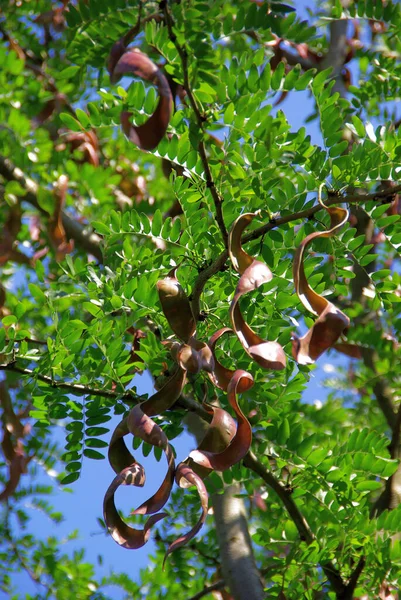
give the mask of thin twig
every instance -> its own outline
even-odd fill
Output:
[[[21,374],[42,382],[54,388],[58,388],[63,389],[77,395],[84,395],[99,396],[107,398],[127,400],[134,400],[141,401],[141,398],[133,393],[121,393],[105,390],[93,388],[76,383],[70,383],[62,381],[58,381],[48,376],[42,374],[34,370],[18,366],[15,362],[10,362],[12,363],[0,364],[0,371],[7,371]]]
[[[188,58],[188,54],[186,48],[178,43],[177,38],[173,30],[174,25],[172,16],[169,10],[167,0],[164,1],[164,15],[169,37],[175,46],[181,61],[183,73],[183,85],[197,121],[198,126],[203,136],[205,132],[204,126],[207,118],[202,113],[193,94],[189,79]],[[213,178],[207,156],[205,144],[202,138],[198,145],[198,150],[205,172],[206,186],[210,191],[214,202],[216,213],[216,219],[226,248],[228,244],[228,234],[224,222],[222,210],[222,199],[218,191]]]
[[[309,218],[324,208],[319,204],[317,204],[312,207],[274,220],[256,229],[243,237],[242,241],[246,242],[257,239],[278,226],[297,220]],[[352,194],[341,196],[335,196],[328,198],[325,202],[325,206],[330,206],[343,203],[348,204],[359,204],[370,201],[375,201],[386,198],[390,198],[401,191],[401,184],[390,189],[392,190],[382,190],[368,194]]]
[[[267,470],[263,464],[257,459],[253,452],[250,451],[244,459],[243,463],[248,468],[257,474],[265,481],[265,483],[275,491],[285,506],[288,512],[295,524],[302,540],[309,544],[315,539],[313,533],[306,520],[300,512],[297,506],[293,500],[290,493],[271,472]]]
[[[124,401],[129,404],[142,402],[145,399],[131,391],[121,393],[103,389],[93,388],[76,383],[70,383],[52,379],[51,377],[41,374],[36,371],[26,368],[19,367],[15,362],[4,364],[0,364],[0,371],[7,371],[21,374],[44,383],[53,388],[58,388],[68,391],[72,394],[80,396],[85,395],[92,396],[96,396]],[[173,408],[182,408],[197,414],[206,421],[210,421],[210,414],[203,408],[201,404],[191,398],[181,396],[175,403]]]
[[[12,342],[19,343],[25,341],[25,342],[34,344],[38,345],[42,345],[47,346],[47,342],[43,340],[38,340],[28,337],[21,338],[17,340],[12,340],[6,337],[5,340],[6,343]]]
[[[270,471],[268,471],[262,463],[257,458],[250,450],[243,461],[244,465],[262,478],[265,483],[274,490],[284,505],[298,530],[301,538],[308,544],[312,543],[316,539],[308,523],[292,498],[291,491],[281,484]],[[327,578],[338,597],[342,597],[346,587],[338,570],[331,561],[320,564]]]
[[[225,585],[224,579],[223,581],[222,579],[208,586],[205,586],[201,591],[194,595],[189,598],[188,600],[198,600],[202,598],[208,594],[214,591],[222,589]]]

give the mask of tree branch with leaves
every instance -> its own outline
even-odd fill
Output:
[[[2,554],[7,557],[0,571],[1,589],[14,594],[9,575],[16,565],[50,594],[83,597],[113,581],[130,594],[152,599],[168,593],[184,600],[212,595],[220,599],[331,597],[339,599],[396,596],[400,574],[399,529],[399,334],[400,158],[397,112],[401,15],[399,3],[331,2],[311,12],[280,2],[118,2],[112,7],[102,2],[44,0],[38,5],[6,3],[0,22],[2,72],[0,190],[2,201],[0,245],[0,340],[2,465],[0,471]],[[60,552],[57,540],[37,540],[17,524],[29,525],[28,496],[56,522],[58,518],[34,484],[37,469],[63,465],[57,485],[72,485],[81,475],[82,462],[104,459],[106,451],[111,469],[105,464],[102,531],[124,548],[138,551],[154,535],[154,569],[140,572],[140,584],[115,573],[95,583],[94,569]],[[144,484],[148,452],[156,456],[160,482],[157,491],[138,507],[135,488]],[[321,364],[328,364],[327,398],[315,404],[308,390],[311,378],[323,379]],[[188,456],[175,456],[174,441],[185,429],[196,436]],[[135,510],[124,516],[117,507],[116,491],[128,485]],[[156,389],[139,395],[136,374],[148,372]],[[65,451],[52,443],[52,431],[65,425]],[[304,112],[301,119],[290,107],[294,98]],[[101,512],[100,497],[93,518]]]

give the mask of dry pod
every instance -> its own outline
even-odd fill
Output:
[[[126,49],[128,45],[139,31],[140,19],[137,24],[122,38],[115,43],[110,53],[108,61],[108,68],[111,82],[116,84],[123,75],[133,75],[156,85],[159,95],[159,102],[154,112],[144,124],[136,126],[131,123],[132,112],[123,111],[121,115],[122,128],[129,140],[144,150],[152,150],[157,146],[165,134],[173,111],[173,98],[168,81],[165,75],[149,57],[137,48]]]
[[[177,266],[163,279],[157,282],[157,287],[162,308],[168,322],[173,331],[183,342],[188,343],[189,339],[194,335],[196,327],[195,320],[193,316],[189,300],[185,292],[176,277]]]
[[[236,370],[227,388],[227,395],[229,402],[235,413],[237,418],[237,429],[230,443],[225,449],[218,453],[212,453],[208,451],[199,449],[191,452],[189,456],[196,463],[208,469],[220,471],[226,470],[244,458],[250,448],[252,437],[252,429],[248,420],[243,413],[237,402],[237,394],[245,392],[252,387],[254,382],[253,378],[248,372],[241,370]]]
[[[314,239],[331,237],[338,232],[348,219],[348,210],[340,207],[328,207],[321,201],[321,188],[318,197],[320,203],[326,210],[330,217],[330,226],[328,230],[320,232],[315,232],[307,236],[301,243],[294,256],[293,273],[295,289],[298,296],[305,308],[318,317],[311,329],[301,338],[293,336],[293,355],[299,364],[311,364],[324,352],[335,344],[350,322],[347,316],[324,297],[316,293],[309,285],[305,276],[304,265],[305,251],[307,247]]]
[[[253,258],[242,249],[241,237],[244,230],[258,213],[246,213],[237,218],[229,234],[229,253],[233,266],[241,276],[236,289],[230,308],[230,315],[234,331],[247,353],[261,366],[268,369],[281,370],[286,367],[286,358],[282,346],[276,342],[263,340],[251,329],[244,319],[239,306],[239,300],[245,294],[256,289],[261,285],[270,281],[273,276],[267,265]]]

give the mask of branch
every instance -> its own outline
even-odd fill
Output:
[[[269,231],[281,225],[297,220],[306,219],[311,217],[324,208],[319,204],[317,204],[312,207],[274,220],[262,226],[247,234],[242,238],[242,242],[246,242],[257,239]],[[335,196],[331,197],[324,201],[326,206],[330,206],[343,203],[350,204],[359,204],[370,201],[375,201],[390,198],[395,194],[401,191],[401,184],[390,189],[382,190],[369,194],[350,194],[339,197]]]
[[[194,112],[198,125],[203,137],[205,133],[204,126],[207,118],[201,112],[192,91],[189,79],[188,60],[188,54],[186,48],[178,43],[177,38],[173,30],[174,23],[168,7],[168,0],[164,1],[164,12],[165,20],[170,40],[175,46],[181,61],[183,73],[183,86],[187,94],[191,106]],[[228,234],[224,222],[222,210],[222,199],[218,191],[213,178],[207,156],[205,144],[202,138],[198,145],[198,151],[204,168],[206,181],[206,187],[209,189],[213,199],[216,211],[216,220],[220,230],[224,243],[226,248],[228,244]]]
[[[361,556],[355,569],[351,575],[345,591],[340,600],[352,600],[354,597],[354,591],[356,586],[358,582],[359,577],[364,569],[366,562],[365,556]]]
[[[343,19],[341,20],[335,20],[330,23],[330,39],[328,51],[319,68],[323,70],[329,67],[333,67],[333,75],[336,81],[333,89],[333,93],[338,92],[341,97],[345,97],[347,91],[345,86],[344,79],[342,76],[342,70],[345,63],[347,52],[347,35],[348,19]]]
[[[196,280],[195,281],[192,293],[192,310],[196,321],[198,321],[201,310],[200,298],[204,288],[209,279],[219,272],[223,270],[228,257],[228,251],[224,250],[211,265],[200,271]]]
[[[281,484],[270,471],[267,470],[251,450],[244,459],[243,464],[262,478],[266,484],[274,490],[284,505],[297,528],[301,539],[308,544],[315,540],[315,536],[306,520],[299,510],[291,495],[291,491]],[[343,598],[346,587],[338,570],[330,560],[321,565],[326,576],[338,598]]]
[[[394,474],[387,479],[384,490],[378,498],[372,507],[371,513],[371,517],[377,517],[385,510],[394,509],[401,503],[401,461],[398,467]],[[396,459],[401,459],[401,453],[400,440],[401,434],[401,403],[393,421],[392,432],[392,436],[389,448],[391,458]]]
[[[321,68],[319,64],[312,60],[301,56],[288,50],[285,46],[285,39],[280,44],[280,51],[281,57],[285,59],[287,63],[291,66],[296,66],[298,63],[302,69],[306,71],[313,68],[317,69]]]
[[[397,454],[401,439],[400,440],[401,434],[401,405],[400,403],[396,416],[395,421],[393,425],[393,432],[391,442],[389,447],[390,455],[392,459],[397,458]]]
[[[284,505],[295,524],[302,540],[309,544],[315,539],[313,533],[306,520],[300,512],[297,506],[293,500],[290,491],[285,488],[273,474],[265,468],[263,464],[258,460],[251,450],[244,459],[243,464],[262,478],[268,486],[272,488],[277,494]]]
[[[203,597],[212,592],[224,588],[225,584],[224,580],[221,579],[214,583],[208,586],[205,586],[204,589],[199,592],[187,600],[199,600]]]
[[[6,337],[5,339],[5,343],[14,342],[20,342],[25,341],[25,342],[34,344],[39,345],[47,346],[47,341],[41,340],[37,340],[29,337],[25,337],[17,340],[12,340]]]
[[[88,230],[80,224],[63,212],[62,215],[62,222],[68,239],[74,239],[81,248],[94,256],[102,264],[103,258],[100,244],[102,239],[96,234]],[[21,169],[17,167],[7,158],[0,156],[0,174],[8,181],[17,181],[26,191],[26,195],[21,199],[32,205],[44,216],[49,217],[48,212],[41,207],[38,201],[38,186],[36,182],[25,176]]]
[[[0,364],[0,371],[7,371],[21,374],[44,383],[53,388],[58,388],[66,390],[75,395],[81,396],[82,395],[96,396],[125,401],[130,404],[142,402],[144,398],[130,391],[122,393],[112,391],[93,388],[76,383],[70,383],[52,379],[51,377],[41,374],[36,371],[30,369],[17,366],[15,362],[5,364]],[[206,412],[202,405],[191,398],[181,396],[174,405],[174,408],[181,408],[197,414],[206,421],[210,421],[210,414]]]
[[[58,388],[66,390],[76,395],[85,395],[98,396],[115,399],[132,400],[142,401],[143,399],[133,393],[127,393],[123,394],[107,390],[103,390],[90,387],[75,383],[69,383],[62,381],[55,380],[48,376],[41,374],[34,370],[17,366],[15,362],[4,364],[0,364],[0,371],[7,371],[21,374],[30,377],[35,380],[38,380],[54,388]]]
[[[207,282],[211,277],[223,269],[228,258],[228,253],[226,249],[218,256],[212,264],[200,272],[195,282],[192,295],[192,308],[196,320],[198,320],[201,308],[200,305],[200,297]],[[315,214],[324,208],[319,204],[313,205],[313,207],[275,219],[247,234],[241,240],[241,244],[260,238],[269,231],[284,224],[298,220],[311,218]],[[340,197],[329,198],[324,202],[328,206],[343,203],[349,204],[380,200],[391,197],[395,194],[401,191],[401,185],[397,185],[389,190],[383,190],[364,195],[352,194]]]

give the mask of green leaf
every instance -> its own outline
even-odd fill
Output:
[[[313,77],[317,71],[316,69],[310,69],[298,77],[298,78],[294,85],[295,90],[303,90],[307,89],[308,86],[313,78]]]
[[[108,447],[109,444],[106,441],[95,438],[86,438],[85,441],[85,446],[93,448],[101,448]]]
[[[358,491],[373,491],[381,489],[383,487],[381,482],[377,481],[369,480],[371,481],[362,481],[357,483],[355,487]]]
[[[234,118],[234,114],[235,108],[233,103],[230,103],[224,112],[224,124],[229,125],[233,123]]]
[[[157,209],[154,214],[152,222],[152,234],[156,237],[160,235],[161,230],[162,226],[162,215],[161,210]]]
[[[357,134],[360,138],[364,138],[366,134],[364,125],[362,121],[360,120],[358,116],[352,114],[351,119],[353,124],[355,128]]]
[[[60,115],[60,119],[67,128],[73,131],[78,132],[82,131],[82,128],[80,124],[71,114],[67,113],[61,113]]]
[[[88,312],[94,316],[100,318],[103,314],[103,310],[102,312],[101,308],[90,302],[82,302],[82,307]]]
[[[102,415],[90,417],[86,419],[86,423],[88,427],[97,425],[102,424],[107,422],[111,419],[110,415],[104,414],[106,415]]]
[[[82,67],[75,65],[71,65],[59,72],[57,77],[62,80],[66,79],[70,79],[74,77],[80,69]]]
[[[277,435],[277,440],[280,445],[285,445],[285,444],[290,436],[290,427],[288,419],[285,418],[282,422],[278,430]]]
[[[67,485],[74,482],[78,480],[80,476],[80,472],[76,471],[77,472],[72,472],[67,475],[61,479],[60,483],[62,484],[60,485]]]
[[[282,82],[284,74],[285,68],[285,64],[281,60],[273,73],[271,80],[271,86],[272,90],[277,91],[280,89]]]
[[[299,446],[297,450],[297,454],[303,458],[307,458],[311,451],[315,442],[315,435],[311,435],[303,440]]]
[[[323,88],[324,85],[328,80],[333,71],[332,67],[330,67],[317,73],[313,80],[312,85],[313,90],[315,94],[316,94],[320,93]]]
[[[100,436],[105,434],[109,432],[109,429],[104,427],[99,427],[93,426],[95,427],[88,427],[85,432],[86,435],[90,437],[95,436]]]
[[[323,461],[327,456],[327,449],[325,448],[318,448],[314,450],[307,456],[307,462],[311,465],[316,467],[322,463]]]
[[[110,231],[109,226],[101,222],[97,221],[93,221],[92,224],[92,225],[96,231],[97,230],[100,234],[105,235],[109,235],[110,233]]]
[[[89,458],[97,460],[101,460],[105,458],[101,453],[95,450],[89,448],[85,448],[83,451],[84,457],[85,455],[88,459]]]
[[[81,124],[84,128],[90,127],[91,126],[91,122],[89,117],[88,116],[82,109],[78,108],[77,108],[75,112],[78,119]]]
[[[2,322],[5,327],[7,327],[9,326],[17,323],[17,317],[14,315],[9,315],[2,318]]]
[[[34,298],[38,303],[42,304],[47,301],[46,300],[46,296],[39,286],[35,285],[37,284],[30,283],[29,282],[28,287],[30,292]]]

